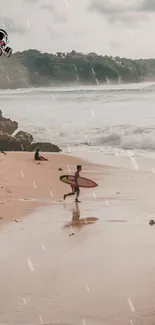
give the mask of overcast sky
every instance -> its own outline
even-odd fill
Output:
[[[93,52],[104,55],[122,56],[131,57],[155,57],[155,0],[1,0],[1,14],[0,19],[2,29],[5,27],[9,34],[10,42],[14,50],[22,50],[31,48],[35,48],[40,50],[54,53],[58,51],[66,52],[73,50],[86,53]]]

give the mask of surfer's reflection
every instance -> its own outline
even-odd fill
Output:
[[[99,218],[89,217],[80,218],[81,216],[79,207],[78,202],[75,202],[75,205],[72,211],[72,221],[65,225],[65,227],[82,227],[82,226],[95,223],[98,219]]]

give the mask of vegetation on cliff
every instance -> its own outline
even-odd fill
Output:
[[[47,86],[61,84],[77,83],[78,84],[92,84],[101,83],[101,84],[109,82],[113,83],[124,82],[139,82],[147,80],[155,80],[155,59],[142,60],[144,59],[134,60],[117,57],[102,56],[95,53],[84,54],[73,51],[69,53],[63,53],[59,52],[55,54],[43,53],[33,49],[16,53],[9,59],[1,59],[1,71],[3,67],[3,73],[0,77],[0,87],[3,88],[3,83],[1,78],[6,79],[4,75],[7,75],[8,85],[10,85],[10,79],[11,81],[11,88],[18,87],[18,78],[19,80],[19,87],[35,86]],[[15,63],[16,67],[15,79],[13,76],[9,77],[12,69],[15,69]],[[9,72],[7,69],[8,61],[9,63]],[[12,68],[10,68],[11,63],[13,61]],[[3,66],[4,64],[6,69],[6,72]],[[13,80],[15,80],[15,85],[14,84]]]

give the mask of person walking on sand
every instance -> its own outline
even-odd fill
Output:
[[[80,176],[80,171],[82,170],[82,166],[81,165],[77,165],[76,169],[77,167],[77,169],[75,173],[75,185],[70,187],[72,187],[72,192],[68,193],[69,194],[64,194],[64,199],[65,201],[66,197],[71,196],[76,194],[76,197],[75,202],[79,202],[80,203],[79,199],[78,201],[80,193],[80,189],[78,183],[78,179]]]

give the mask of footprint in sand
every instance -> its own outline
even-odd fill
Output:
[[[7,189],[5,189],[7,193],[11,193],[11,189],[7,187],[5,188]]]

